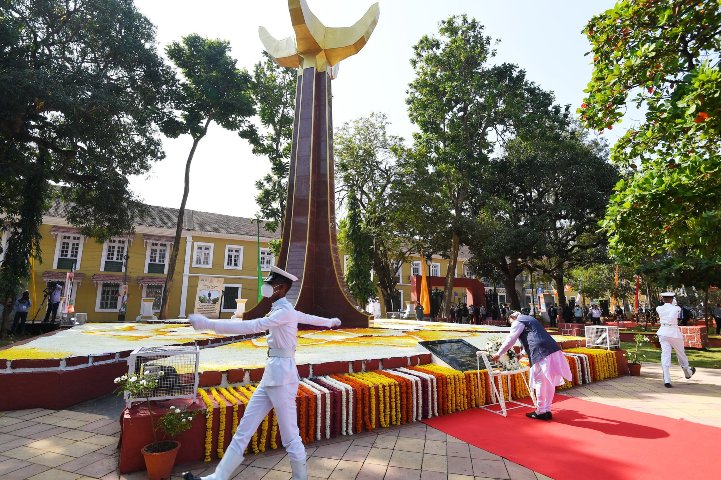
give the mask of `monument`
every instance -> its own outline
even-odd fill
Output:
[[[288,0],[289,10],[295,36],[279,40],[272,37],[264,27],[260,27],[259,34],[266,50],[280,66],[298,69],[294,126],[292,142],[288,188],[282,244],[277,265],[299,278],[286,297],[299,311],[327,317],[339,317],[345,327],[367,327],[370,316],[357,306],[345,286],[342,266],[337,249],[335,207],[335,190],[332,133],[332,106],[331,81],[337,74],[339,61],[359,52],[367,42],[378,20],[380,7],[375,3],[353,26],[337,28],[326,27],[310,10],[305,0]],[[264,316],[270,309],[270,302],[264,298],[259,304],[244,315],[246,319]]]

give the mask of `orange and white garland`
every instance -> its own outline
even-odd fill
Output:
[[[301,437],[305,444],[337,435],[346,435],[418,421],[422,419],[478,407],[491,403],[490,378],[486,370],[461,372],[441,365],[429,364],[388,370],[331,375],[302,380],[299,386],[297,398],[298,423]],[[225,443],[233,434],[245,409],[256,387],[252,384],[199,390],[200,397],[206,407],[205,461],[211,461],[214,444],[217,457],[222,458]],[[618,367],[615,353],[611,351],[579,348],[567,351],[566,356],[574,379],[558,389],[618,376]],[[272,410],[253,435],[248,450],[257,453],[278,447],[278,423],[275,414]],[[507,400],[527,397],[529,393],[523,378],[524,372],[505,377],[497,386]],[[232,407],[232,422],[226,421],[227,407]],[[217,429],[213,421],[216,411],[219,418]]]

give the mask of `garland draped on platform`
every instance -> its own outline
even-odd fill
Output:
[[[426,418],[457,412],[491,403],[491,380],[486,370],[460,371],[434,363],[398,369],[330,375],[301,380],[296,398],[300,436],[305,444],[341,435],[347,435],[414,422]],[[251,385],[199,389],[199,395],[207,408],[204,458],[206,462],[211,461],[213,452],[221,459],[257,386]],[[557,389],[562,389],[618,376],[618,364],[614,351],[580,348],[564,351],[573,379]],[[247,452],[258,453],[279,447],[280,441],[276,413],[272,409],[252,437]],[[529,393],[521,373],[497,378],[498,391],[508,400],[527,397]]]

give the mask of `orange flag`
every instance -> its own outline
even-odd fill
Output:
[[[426,272],[426,265],[423,264],[423,261],[421,261],[421,265],[422,275],[420,297],[419,301],[422,306],[424,311],[424,315],[430,315],[431,311],[431,307],[428,282]]]

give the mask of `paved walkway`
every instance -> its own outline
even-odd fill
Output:
[[[308,461],[310,478],[373,480],[475,480],[486,479],[531,480],[549,478],[519,465],[468,444],[421,423],[409,425],[315,443],[307,449],[309,457]],[[116,419],[98,413],[97,407],[93,412],[34,410],[0,412],[0,477],[4,480],[88,480],[92,479],[139,480],[147,478],[145,471],[123,476],[116,473],[117,457],[118,423]],[[564,394],[635,410],[721,427],[721,370],[701,369],[690,381],[684,380],[677,366],[674,371],[674,389],[667,389],[662,386],[660,365],[647,363],[643,368],[642,377],[624,377],[567,390]],[[291,477],[289,461],[283,451],[248,457],[242,470],[235,478],[246,480],[287,480]],[[189,469],[198,474],[211,473],[215,464],[198,463],[179,467],[176,472]],[[172,480],[179,480],[177,473]]]

